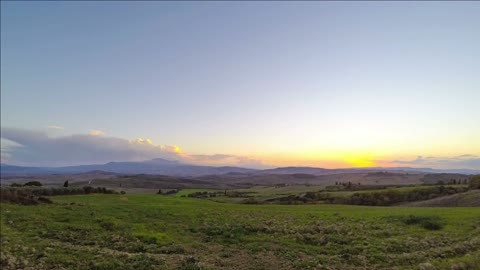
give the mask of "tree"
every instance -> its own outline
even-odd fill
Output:
[[[85,194],[89,194],[94,192],[95,190],[93,187],[89,186],[84,186],[83,189]]]
[[[31,181],[26,183],[25,182],[24,186],[42,186],[42,184],[40,182],[36,181]]]
[[[471,176],[469,183],[469,188],[472,189],[480,189],[480,175],[476,175],[472,177]]]
[[[69,186],[69,182],[70,181],[66,180],[63,185],[64,187],[68,187]]]

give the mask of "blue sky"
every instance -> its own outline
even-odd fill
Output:
[[[134,141],[138,138],[149,139],[152,146],[179,146],[185,155],[223,155],[255,160],[268,165],[310,165],[330,167],[390,165],[389,161],[418,160],[419,156],[447,160],[469,155],[467,163],[429,164],[433,166],[478,167],[480,127],[480,81],[477,76],[480,72],[480,4],[473,2],[408,2],[43,2],[1,2],[1,85],[2,159],[20,164],[36,164],[35,159],[25,158],[36,149],[31,142],[22,141],[24,154],[18,155],[18,147],[4,152],[5,139],[19,143],[22,132],[39,132],[52,140],[93,133],[98,136]],[[77,163],[90,161],[87,156]]]

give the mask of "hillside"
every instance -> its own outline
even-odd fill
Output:
[[[192,177],[214,175],[221,175],[225,174],[229,176],[242,177],[246,177],[254,175],[277,175],[306,174],[318,176],[340,174],[357,174],[361,173],[368,174],[389,174],[389,173],[402,175],[427,173],[434,174],[442,174],[446,180],[457,177],[465,178],[467,175],[480,173],[478,170],[438,170],[427,168],[412,168],[406,167],[384,168],[380,167],[364,168],[350,168],[330,169],[311,167],[282,167],[263,170],[231,166],[207,166],[187,164],[178,161],[155,158],[157,159],[135,162],[110,162],[103,164],[84,165],[60,167],[28,167],[16,166],[5,164],[0,164],[1,177],[42,175],[61,174],[73,174],[84,173],[94,171],[101,171],[120,174],[148,174],[178,176],[188,176]],[[425,179],[425,181],[435,181],[436,175],[432,179]]]
[[[90,195],[58,196],[52,197],[53,203],[30,206],[1,204],[2,269],[198,269],[293,269],[440,269],[479,269],[480,245],[478,219],[480,208],[461,208],[437,210],[430,208],[392,207],[368,207],[333,205],[250,205],[212,202],[205,200],[155,195],[110,195]]]
[[[193,176],[210,175],[232,173],[247,173],[255,171],[254,169],[228,166],[222,166],[218,167],[212,166],[204,166],[185,164],[173,161],[158,158],[140,162],[111,162],[103,164],[86,165],[59,167],[30,167],[14,166],[6,164],[1,164],[1,177],[16,176],[47,175],[54,174],[75,174],[93,171],[100,171],[123,174],[151,174],[160,175],[183,176]]]
[[[402,204],[402,206],[423,207],[480,207],[480,190],[472,190],[467,192],[450,195],[423,201],[414,202]]]

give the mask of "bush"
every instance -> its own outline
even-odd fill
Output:
[[[187,256],[183,261],[180,267],[178,268],[181,270],[200,270],[204,269],[204,268],[200,266],[198,261],[192,256]]]
[[[15,189],[6,189],[2,188],[1,190],[0,188],[0,201],[5,202],[13,203],[15,204],[30,205],[34,205],[39,204],[39,202],[36,197],[31,194],[27,193],[23,191],[19,191]]]
[[[45,196],[66,195],[85,194],[93,193],[114,194],[118,194],[117,192],[101,187],[96,188],[89,186],[82,188],[39,188],[17,187],[4,187],[0,188],[0,200],[3,202],[7,202],[19,204],[23,204],[30,205],[42,203],[52,203],[48,198],[42,197]],[[126,194],[123,190],[121,194]]]
[[[39,197],[38,200],[40,202],[49,204],[53,203],[51,200],[45,197]]]
[[[42,184],[38,181],[30,181],[26,183],[25,182],[24,186],[42,186]]]
[[[476,175],[472,177],[471,178],[469,181],[469,188],[472,189],[480,189],[480,175]]]
[[[89,186],[84,186],[83,189],[86,195],[87,194],[93,193],[93,192],[95,189],[93,187]]]
[[[443,225],[441,219],[437,216],[420,216],[410,215],[402,219],[402,221],[407,225],[419,225],[424,228],[428,230],[439,230],[443,228]]]
[[[256,199],[252,197],[253,198],[248,198],[244,200],[243,201],[244,204],[259,204],[260,202],[256,200]]]
[[[437,221],[427,220],[423,222],[422,221],[421,226],[424,228],[428,230],[439,230],[443,228],[443,225]]]

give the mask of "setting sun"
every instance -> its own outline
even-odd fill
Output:
[[[480,1],[245,1],[26,1],[2,0],[1,4],[1,56],[0,269],[5,270],[32,269],[204,270],[397,269],[480,269],[480,15]]]
[[[371,160],[371,156],[369,155],[362,155],[358,156],[354,156],[345,159],[346,163],[350,164],[354,167],[371,167],[375,166],[375,163]]]

